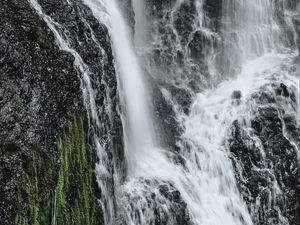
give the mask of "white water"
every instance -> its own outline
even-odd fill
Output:
[[[228,23],[224,28],[224,32],[236,36],[232,39],[226,36],[232,43],[224,48],[225,54],[231,61],[230,68],[237,71],[237,77],[223,82],[215,88],[196,95],[188,116],[182,114],[178,111],[178,122],[183,121],[185,131],[179,144],[181,148],[181,155],[185,160],[184,166],[175,163],[169,153],[163,151],[147,153],[137,169],[139,173],[125,184],[123,193],[130,194],[131,198],[123,200],[123,205],[127,219],[127,224],[133,225],[142,224],[140,225],[153,224],[154,211],[147,194],[151,192],[158,196],[157,200],[167,215],[172,209],[172,204],[160,194],[157,188],[157,184],[164,181],[172,184],[180,193],[187,205],[193,224],[218,225],[222,224],[227,225],[253,224],[250,214],[237,188],[234,171],[225,140],[229,133],[233,121],[240,118],[249,118],[251,114],[248,102],[252,94],[259,90],[263,85],[274,82],[278,84],[283,81],[289,86],[299,87],[299,78],[283,70],[282,68],[291,66],[297,53],[285,50],[279,42],[280,29],[273,19],[274,7],[272,1],[250,0],[237,1],[229,0],[224,2],[223,21]],[[243,98],[238,102],[231,98],[233,90],[240,90]],[[164,88],[162,91],[166,99],[174,104],[171,94]],[[174,218],[169,214],[168,225],[174,224]],[[287,220],[281,216],[279,224],[287,224]],[[134,206],[125,205],[130,200],[134,201]],[[144,179],[154,181],[153,183],[144,181]],[[273,194],[280,194],[280,189]],[[138,217],[135,212],[139,213]]]
[[[116,69],[120,78],[121,88],[121,96],[124,95],[126,114],[128,118],[128,129],[125,133],[128,135],[127,158],[129,162],[129,167],[135,169],[135,166],[146,153],[153,150],[154,148],[153,128],[151,122],[151,115],[148,108],[148,95],[147,87],[143,78],[142,70],[140,69],[137,58],[135,54],[128,25],[126,23],[115,0],[84,0],[83,2],[91,9],[94,15],[99,21],[107,26],[112,40],[112,45],[116,61]]]
[[[156,148],[152,130],[151,114],[147,106],[148,91],[132,45],[131,38],[127,24],[114,0],[84,0],[85,4],[90,8],[97,19],[108,27],[112,42],[121,89],[120,94],[123,98],[126,115],[126,132],[128,139],[126,151],[130,172],[126,182],[118,192],[117,207],[125,212],[126,224],[135,225],[152,225],[155,214],[148,198],[147,193],[151,192],[156,194],[158,203],[166,214],[170,216],[166,225],[172,225],[176,222],[172,216],[172,203],[159,193],[158,185],[164,183],[180,192],[183,199],[187,204],[187,208],[193,224],[218,225],[248,225],[253,224],[250,214],[237,189],[233,167],[225,141],[233,121],[241,117],[250,117],[247,101],[261,86],[270,82],[280,82],[285,81],[289,85],[299,86],[298,78],[283,71],[281,67],[290,65],[296,53],[279,53],[278,27],[272,19],[272,5],[270,0],[258,0],[228,1],[227,8],[223,9],[225,17],[233,13],[235,22],[225,28],[225,32],[235,31],[236,35],[236,46],[225,49],[228,57],[234,57],[230,66],[234,69],[240,68],[237,77],[223,82],[216,87],[201,93],[196,94],[188,116],[178,111],[178,120],[185,129],[179,144],[181,156],[184,160],[184,165],[177,163],[173,154]],[[82,75],[82,87],[88,111],[93,122],[99,126],[99,116],[96,109],[93,91],[90,82],[88,69],[79,55],[70,46],[67,39],[59,32],[60,25],[43,13],[41,8],[35,0],[30,0],[31,3],[53,32],[60,48],[72,54],[75,58],[75,65]],[[96,169],[101,190],[105,192],[108,188],[102,175],[106,173],[106,157],[97,136],[95,136],[96,149],[100,159]],[[102,203],[105,210],[105,223],[114,225],[114,207],[109,194],[104,192]],[[243,93],[241,101],[238,105],[231,97],[233,90],[239,90]],[[167,100],[174,102],[170,93],[164,88],[163,93]],[[234,5],[238,5],[233,12],[229,7]],[[286,225],[286,220],[282,218],[281,224]],[[142,4],[138,4],[134,9],[140,9]],[[138,210],[139,216],[135,215]]]
[[[147,27],[148,29],[147,22],[146,11],[145,6],[146,8],[144,1],[140,0],[132,0],[133,8],[134,6],[135,18],[135,36],[134,34],[135,45],[137,48],[141,48],[145,46],[147,38]]]

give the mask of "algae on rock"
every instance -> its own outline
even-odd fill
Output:
[[[36,148],[33,148],[32,154],[32,158],[28,164],[25,168],[19,182],[17,194],[18,208],[18,212],[15,221],[17,225],[37,225],[50,224],[51,212],[51,201],[52,191],[50,187],[54,185],[55,176],[54,165],[54,161],[50,159]]]
[[[57,144],[58,154],[58,163],[46,157],[36,147],[32,152],[32,159],[21,177],[18,190],[18,213],[15,220],[17,225],[44,225],[48,224],[67,225],[98,225],[102,224],[102,217],[97,207],[94,186],[94,177],[93,173],[94,159],[92,151],[88,148],[88,144],[85,123],[83,117],[72,117],[62,138],[59,139]],[[57,172],[57,163],[59,166],[59,172]]]
[[[56,204],[55,208],[57,221],[57,224],[62,225],[83,225],[81,224],[90,225],[101,224],[101,216],[96,221],[96,200],[93,189],[93,164],[94,166],[93,153],[88,148],[84,122],[83,118],[74,118],[68,123],[68,128],[63,138],[60,139],[58,143],[58,147],[60,162],[60,169],[58,183],[56,190]]]

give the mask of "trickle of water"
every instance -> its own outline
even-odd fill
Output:
[[[96,168],[97,181],[102,193],[102,198],[99,200],[103,210],[105,212],[104,217],[106,223],[108,224],[110,220],[114,217],[114,198],[112,188],[112,174],[108,174],[109,168],[109,158],[107,153],[101,145],[101,132],[103,124],[100,121],[101,116],[97,108],[95,91],[92,85],[91,76],[92,74],[88,66],[77,51],[71,47],[71,43],[67,34],[70,33],[67,29],[55,21],[49,16],[44,13],[40,4],[35,0],[28,0],[32,7],[45,22],[50,29],[54,34],[56,43],[60,49],[69,53],[75,58],[74,65],[75,68],[78,72],[81,83],[81,88],[82,90],[84,103],[89,121],[91,136],[96,153],[99,159]],[[107,112],[101,112],[104,113],[109,113],[109,108]],[[100,50],[103,47],[98,46]],[[96,40],[94,44],[98,44]],[[55,218],[52,219],[55,223]],[[67,2],[71,5],[70,1]],[[104,60],[102,63],[105,64]]]

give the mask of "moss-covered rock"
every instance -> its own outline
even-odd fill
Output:
[[[37,148],[33,148],[33,154],[30,162],[26,166],[18,184],[17,199],[17,214],[15,220],[16,225],[44,225],[48,224],[69,225],[98,225],[102,224],[102,217],[96,203],[96,199],[94,191],[94,177],[93,173],[94,161],[93,153],[88,146],[86,127],[83,117],[72,117],[68,123],[65,133],[57,142],[58,156],[58,160],[59,167],[55,166],[58,163],[44,154]]]
[[[93,168],[94,162],[93,155],[89,148],[88,148],[84,122],[83,118],[73,118],[69,123],[65,135],[59,140],[58,145],[60,164],[60,169],[58,183],[56,190],[55,212],[57,224],[62,225],[93,225],[102,224],[101,217],[96,218],[96,200],[93,188]]]
[[[50,187],[54,185],[55,175],[55,165],[54,161],[45,154],[41,152],[38,148],[34,147],[32,153],[32,157],[29,163],[25,167],[20,179],[19,179],[17,191],[17,214],[14,222],[18,225],[35,225],[50,224],[51,218],[51,196],[53,195],[53,191]]]

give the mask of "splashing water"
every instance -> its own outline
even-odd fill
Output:
[[[250,214],[236,186],[236,181],[228,147],[225,142],[234,121],[242,117],[250,118],[248,101],[255,92],[262,86],[271,82],[279,83],[284,81],[293,86],[299,87],[298,77],[283,70],[282,68],[292,66],[294,58],[298,53],[285,48],[280,39],[280,28],[276,23],[273,17],[275,7],[273,2],[259,0],[255,1],[249,0],[240,1],[228,0],[223,3],[223,21],[225,25],[223,29],[225,44],[222,48],[221,60],[223,68],[219,70],[227,77],[236,74],[236,78],[220,83],[216,88],[197,94],[190,109],[190,113],[186,116],[178,111],[178,120],[185,129],[180,142],[180,155],[183,159],[183,165],[174,160],[174,156],[170,153],[162,151],[145,155],[143,163],[139,165],[139,176],[129,180],[124,186],[124,193],[126,197],[122,199],[122,203],[125,208],[126,224],[155,224],[155,217],[168,217],[166,224],[176,224],[176,218],[172,217],[172,211],[173,203],[160,193],[159,184],[166,183],[172,189],[178,190],[187,206],[191,219],[192,224],[207,224],[211,225],[228,224],[253,224],[252,217],[257,215]],[[242,96],[238,103],[232,98],[233,90],[241,90]],[[165,98],[174,105],[172,94],[166,89],[162,89]],[[159,202],[162,206],[161,215],[157,215],[157,209],[152,202]],[[286,218],[280,217],[280,224],[287,224]],[[186,1],[178,1],[174,8],[181,6]],[[207,28],[201,26],[196,28],[207,32]],[[134,201],[134,205],[126,206],[129,201]],[[280,74],[279,77],[274,78],[274,74]],[[280,191],[275,191],[275,195],[280,194]],[[175,50],[183,48],[175,46]],[[153,40],[160,40],[160,36]]]
[[[219,54],[214,62],[209,56],[205,58],[226,77],[232,80],[225,80],[215,87],[198,93],[194,93],[188,115],[177,109],[177,121],[185,129],[177,144],[180,150],[176,153],[160,149],[154,139],[152,116],[148,106],[149,92],[138,60],[136,56],[128,27],[115,0],[83,0],[84,4],[89,7],[98,21],[106,25],[110,33],[120,85],[120,95],[123,101],[123,111],[127,118],[125,122],[126,140],[126,154],[128,162],[129,173],[125,183],[114,187],[117,194],[116,204],[118,212],[114,210],[114,203],[103,175],[107,172],[105,163],[108,159],[95,133],[94,142],[100,160],[96,169],[99,185],[102,191],[106,192],[102,200],[106,224],[147,225],[161,224],[168,225],[180,224],[177,213],[182,210],[181,216],[186,217],[186,223],[190,224],[221,225],[253,225],[253,212],[249,211],[237,187],[235,173],[230,156],[229,148],[226,143],[233,122],[238,119],[250,117],[248,101],[259,88],[268,83],[285,81],[288,85],[296,87],[299,94],[299,77],[282,69],[289,67],[298,53],[285,48],[280,39],[280,28],[273,18],[275,7],[272,0],[227,0],[223,2],[222,16],[223,27],[221,31],[224,41],[220,49],[212,49],[213,45],[209,46],[209,54]],[[60,25],[44,14],[36,0],[29,0],[38,13],[45,21],[55,35],[57,43],[61,49],[71,53],[75,58],[75,67],[80,71],[85,103],[92,123],[101,126],[87,67],[77,52],[71,48],[68,39],[62,34]],[[183,70],[189,71],[182,82],[188,82],[193,79],[203,77],[202,74],[194,74],[195,63],[192,65],[187,44],[179,38],[178,31],[174,31],[176,38],[176,43],[170,47],[183,52],[185,61]],[[212,40],[217,34],[210,31],[205,22],[202,10],[203,1],[196,1],[197,12],[191,28],[203,33]],[[162,93],[166,100],[172,104],[174,108],[180,108],[167,88],[162,88]],[[172,76],[167,76],[172,84],[178,68],[172,61],[169,65]],[[162,47],[161,33],[155,33],[156,37],[152,44],[157,48]],[[233,99],[231,94],[235,89],[242,92],[239,100]],[[178,0],[173,9],[178,10],[186,1]],[[286,218],[282,217],[279,222],[283,225],[288,224]],[[138,26],[140,30],[146,25],[144,20]],[[134,8],[140,10],[142,5],[140,1]],[[140,37],[140,44],[145,41],[144,37]],[[276,190],[274,195],[279,195],[281,190]],[[168,23],[168,29],[176,29]],[[175,80],[180,82],[181,76]]]

